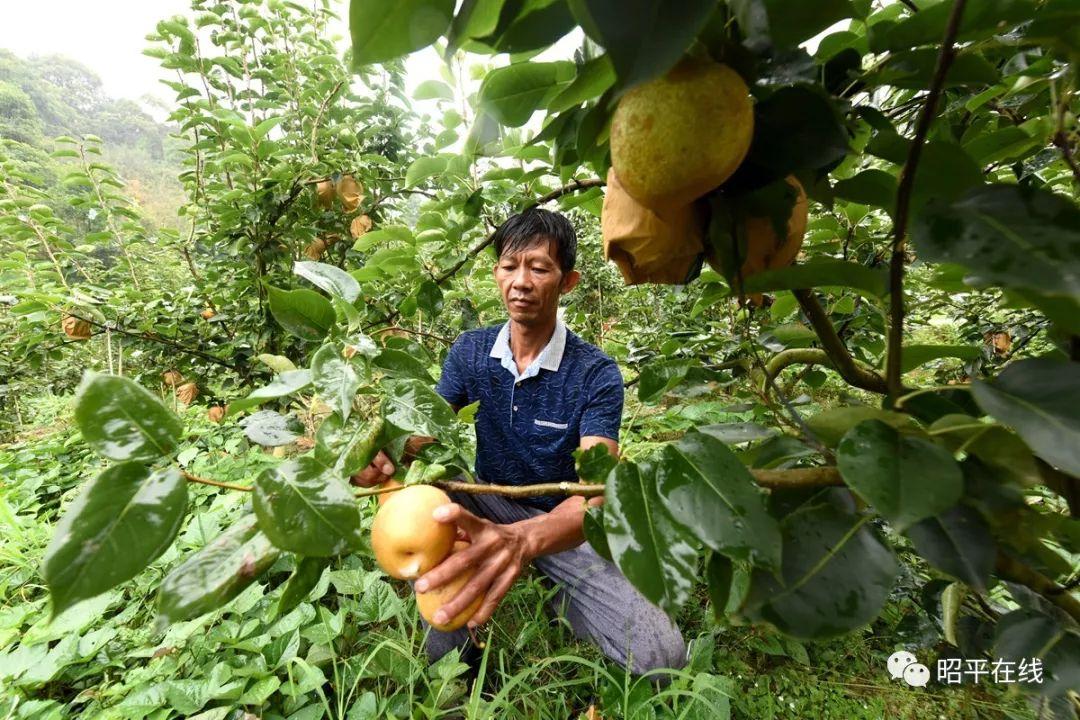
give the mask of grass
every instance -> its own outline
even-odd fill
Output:
[[[80,441],[67,416],[66,399],[45,397],[31,405],[34,421],[0,452],[0,718],[164,720],[170,718],[295,720],[389,718],[583,718],[592,704],[608,719],[801,718],[1030,718],[1022,699],[990,685],[914,690],[889,679],[884,662],[894,649],[911,646],[902,631],[915,618],[924,625],[934,623],[900,590],[878,621],[863,631],[830,642],[800,643],[763,628],[715,624],[702,588],[677,618],[691,644],[690,664],[662,688],[650,678],[632,678],[587,643],[577,642],[565,620],[552,616],[547,607],[553,591],[531,573],[512,590],[483,635],[486,645],[477,683],[465,681],[467,667],[454,652],[430,666],[423,655],[423,634],[407,587],[388,582],[362,553],[336,559],[304,603],[282,616],[276,603],[293,564],[282,558],[268,574],[219,611],[161,630],[155,629],[153,603],[157,585],[168,569],[246,512],[247,497],[207,487],[191,487],[191,514],[174,546],[135,579],[48,622],[47,594],[37,570],[55,521],[83,481],[104,467]],[[246,482],[274,459],[247,444],[235,426],[208,424],[200,407],[185,414],[194,448],[187,459],[190,471],[226,481]],[[914,651],[932,656],[934,647]]]

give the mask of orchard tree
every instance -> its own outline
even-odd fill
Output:
[[[703,383],[744,401],[757,422],[697,426],[648,454],[616,460],[597,450],[578,457],[579,484],[482,490],[507,494],[603,495],[606,503],[586,517],[587,538],[653,602],[674,614],[704,581],[717,616],[772,625],[793,637],[818,639],[854,631],[878,617],[898,577],[895,545],[909,546],[947,582],[944,636],[966,657],[1041,658],[1045,677],[1025,684],[1051,714],[1074,717],[1080,664],[1075,558],[1080,544],[1080,223],[1075,88],[1080,8],[1068,0],[902,2],[750,0],[558,0],[540,2],[423,0],[351,0],[352,76],[314,49],[325,16],[282,2],[196,3],[195,30],[178,18],[159,25],[163,64],[179,71],[177,118],[193,136],[186,182],[192,256],[211,255],[200,278],[207,303],[249,339],[229,356],[241,365],[262,350],[278,373],[271,383],[228,405],[252,440],[268,447],[292,442],[300,433],[292,416],[257,407],[316,397],[321,410],[311,452],[286,460],[237,490],[253,493],[253,515],[181,563],[161,584],[158,611],[165,622],[191,618],[228,602],[284,552],[298,557],[281,603],[299,602],[334,555],[364,550],[367,520],[346,480],[383,447],[397,459],[408,434],[434,437],[404,478],[466,493],[480,488],[445,477],[468,473],[468,407],[458,415],[433,391],[423,347],[383,330],[421,336],[473,327],[491,285],[486,249],[492,225],[511,211],[551,202],[572,213],[594,249],[600,215],[606,249],[629,282],[678,282],[687,308],[678,319],[643,320],[656,342],[611,349],[638,373],[630,382],[645,403]],[[168,548],[185,518],[187,482],[217,483],[176,468],[183,426],[154,396],[123,377],[90,374],[77,393],[76,418],[87,442],[114,464],[86,485],[59,525],[43,565],[56,612],[125,581]],[[400,58],[432,44],[452,70],[416,90],[440,109],[433,120],[405,113]],[[958,315],[963,342],[922,342],[942,315]],[[581,40],[572,61],[535,58],[568,34]],[[963,360],[965,377],[934,377],[922,367],[943,357]],[[806,401],[823,387],[835,389],[827,409],[808,416]],[[651,227],[630,251],[618,226]],[[470,60],[484,71],[476,89],[462,70]],[[202,50],[207,31],[223,55]],[[812,47],[805,41],[847,20]]]

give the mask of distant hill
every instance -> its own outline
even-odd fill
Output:
[[[147,218],[159,226],[177,227],[176,210],[183,201],[183,190],[177,178],[181,163],[177,141],[169,136],[169,127],[156,121],[134,101],[106,96],[99,77],[81,63],[62,56],[52,55],[24,59],[7,50],[0,49],[0,139],[24,146],[23,151],[29,153],[34,149],[47,152],[52,149],[52,138],[61,135],[96,135],[103,140],[104,159],[117,168],[127,183],[126,193],[139,202]]]

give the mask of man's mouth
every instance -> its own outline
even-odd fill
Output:
[[[532,301],[527,300],[518,298],[519,299],[511,299],[509,304],[521,307],[526,307],[532,305]]]

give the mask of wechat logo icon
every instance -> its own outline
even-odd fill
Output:
[[[924,687],[928,684],[930,677],[929,669],[924,665],[918,662],[916,657],[908,651],[896,651],[888,658],[887,665],[890,676],[894,679],[903,679],[910,687]]]

